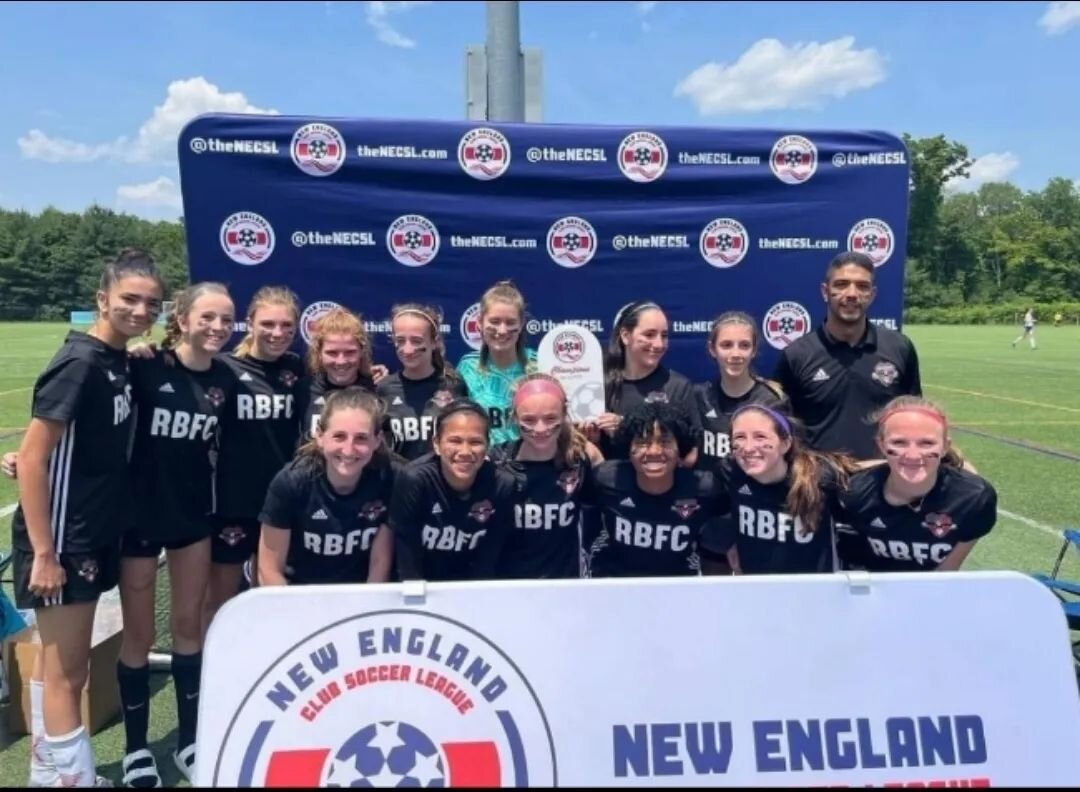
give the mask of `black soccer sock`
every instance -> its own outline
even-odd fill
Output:
[[[149,696],[149,664],[134,668],[117,661],[117,675],[126,739],[126,755],[147,746]]]
[[[171,669],[177,698],[178,720],[178,736],[177,747],[181,749],[195,742],[200,686],[202,651],[192,654],[183,654],[173,653]]]

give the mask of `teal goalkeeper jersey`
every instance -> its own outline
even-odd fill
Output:
[[[517,439],[520,434],[510,420],[511,398],[514,384],[519,378],[536,371],[536,352],[527,348],[526,355],[528,363],[524,368],[517,360],[510,368],[497,368],[489,361],[484,370],[479,369],[479,352],[471,352],[464,355],[458,364],[457,369],[468,387],[469,397],[487,409],[490,421],[489,443],[493,445]]]

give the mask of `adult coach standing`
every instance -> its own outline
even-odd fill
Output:
[[[913,343],[902,333],[868,323],[867,312],[876,295],[873,262],[867,255],[855,252],[845,252],[833,259],[827,268],[821,294],[827,305],[827,320],[813,332],[798,339],[783,350],[774,375],[790,399],[793,412],[806,425],[808,446],[818,451],[845,452],[860,460],[880,458],[875,442],[874,414],[899,395],[922,395],[917,355]]]

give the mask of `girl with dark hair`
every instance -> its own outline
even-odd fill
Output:
[[[443,407],[455,399],[467,396],[468,390],[460,376],[445,360],[445,351],[440,327],[442,318],[439,312],[430,307],[414,303],[393,306],[391,314],[391,339],[397,356],[402,366],[401,371],[387,376],[378,383],[377,393],[383,402],[389,430],[387,437],[395,452],[408,461],[432,452],[432,438],[436,416]]]
[[[815,452],[803,445],[792,418],[764,404],[745,404],[734,412],[731,421],[732,454],[717,464],[715,471],[726,487],[731,501],[731,515],[721,522],[723,530],[711,536],[706,549],[726,556],[729,568],[737,574],[776,574],[827,573],[836,570],[835,518],[839,511],[838,497],[857,465],[845,456]]]
[[[696,462],[700,423],[692,385],[686,377],[662,365],[661,361],[668,348],[668,320],[662,309],[652,301],[638,301],[627,304],[617,313],[605,360],[606,381],[605,388],[606,412],[584,426],[590,440],[597,443],[606,458],[627,458],[628,448],[615,442],[616,432],[623,415],[639,404],[657,402],[677,405],[690,422],[693,439],[681,463],[692,467]]]
[[[777,383],[762,378],[753,371],[752,362],[757,352],[759,340],[756,324],[752,317],[742,311],[728,311],[720,315],[713,321],[706,347],[708,354],[716,360],[720,375],[712,381],[695,386],[696,401],[703,428],[698,465],[707,469],[730,453],[730,419],[735,410],[744,404],[761,403],[783,412],[789,412],[788,400]]]
[[[388,512],[395,475],[386,448],[381,442],[381,412],[377,397],[357,386],[332,391],[320,414],[314,436],[298,450],[295,460],[276,475],[269,486],[262,512],[258,559],[260,585],[384,582],[389,581],[394,543],[388,525]]]
[[[700,575],[699,544],[712,532],[718,530],[717,521],[728,510],[727,494],[708,472],[687,469],[679,463],[693,448],[696,437],[693,422],[678,406],[659,401],[646,401],[632,406],[619,425],[616,441],[629,449],[629,460],[607,460],[596,467],[586,501],[596,508],[602,526],[590,551],[591,577]]]
[[[99,595],[115,586],[119,578],[121,534],[131,522],[132,485],[129,469],[129,445],[133,418],[131,373],[126,348],[128,341],[150,331],[162,309],[163,281],[151,257],[144,250],[126,249],[104,269],[96,295],[97,318],[87,333],[72,330],[34,385],[30,422],[17,453],[19,501],[11,523],[16,606],[34,610],[41,646],[30,683],[32,738],[29,786],[94,786],[97,778],[92,746],[80,712],[81,693],[87,679],[93,621]]]
[[[472,400],[458,399],[444,407],[436,419],[434,434],[434,454],[418,458],[401,469],[395,484],[390,513],[390,524],[394,533],[398,575],[401,580],[422,579],[431,581],[493,579],[496,575],[496,564],[507,536],[513,529],[515,479],[487,459],[489,428],[487,410]]]

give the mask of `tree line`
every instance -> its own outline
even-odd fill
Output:
[[[1008,182],[986,183],[973,192],[949,193],[949,180],[968,176],[973,162],[965,145],[942,136],[919,138],[904,135],[912,166],[905,290],[906,322],[1012,322],[1025,307],[1035,307],[1043,322],[1059,311],[1067,321],[1080,321],[1080,190],[1072,180],[1053,177],[1042,190],[1026,192]],[[153,222],[93,205],[81,214],[46,209],[38,215],[0,209],[0,319],[64,321],[72,310],[89,309],[102,264],[124,246],[141,246],[151,251],[161,267],[170,293],[189,281],[183,222]]]

